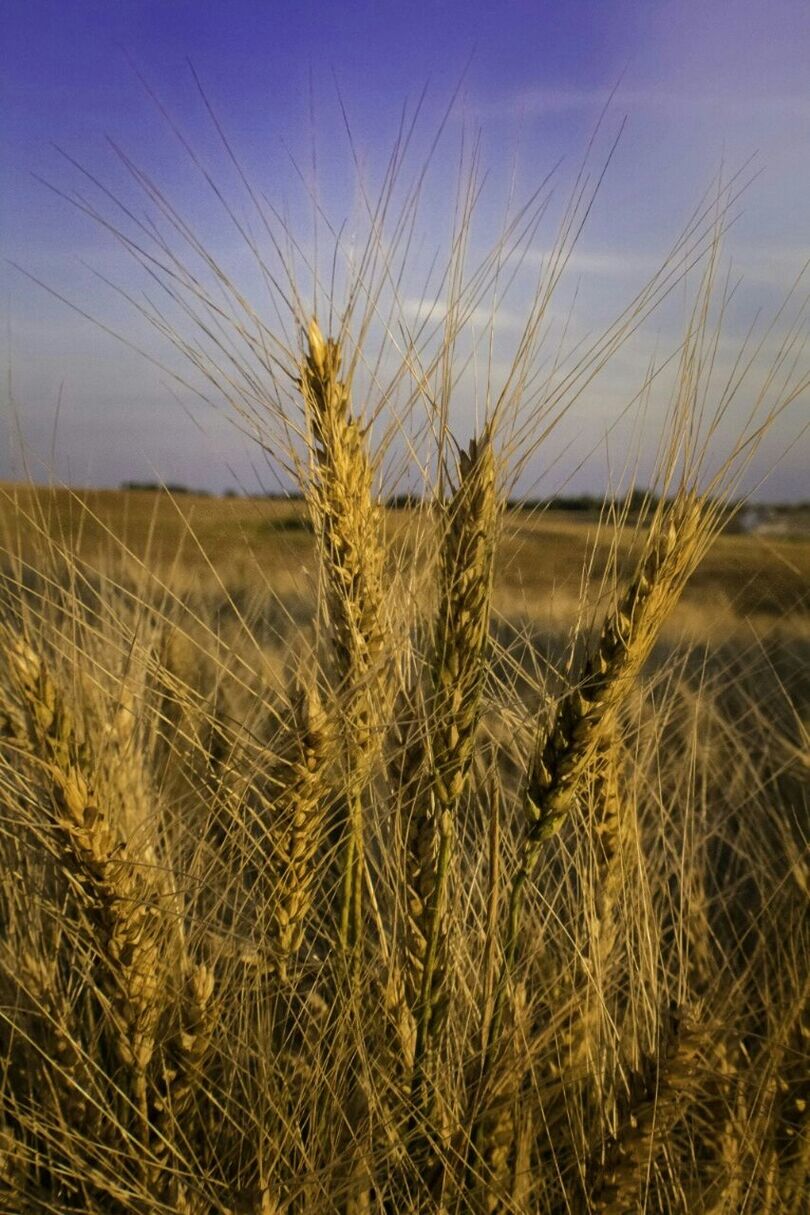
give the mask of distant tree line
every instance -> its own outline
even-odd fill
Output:
[[[120,483],[120,489],[124,491],[145,492],[164,492],[179,495],[192,494],[198,496],[211,496],[210,491],[191,488],[183,484],[171,482],[166,483],[150,481],[128,480]]]
[[[190,495],[202,497],[222,497],[230,499],[242,496],[234,489],[229,487],[218,493],[206,489],[189,487],[181,483],[132,480],[120,482],[119,490],[129,492],[150,492],[154,493],[165,492],[174,495]]]
[[[594,494],[581,494],[569,496],[559,496],[542,499],[521,499],[509,500],[509,509],[531,511],[553,511],[598,513],[603,510],[607,500],[604,495]],[[632,513],[637,512],[644,507],[654,506],[659,500],[658,496],[643,489],[635,489],[628,494],[612,500],[618,509],[628,509]]]
[[[599,514],[607,502],[602,494],[586,494],[542,498],[517,498],[508,500],[507,509],[515,511],[537,512],[552,511]],[[234,498],[243,496],[231,487],[219,494],[204,489],[192,488],[180,483],[132,480],[120,483],[121,491],[166,492],[175,495]],[[629,495],[616,497],[613,502],[617,509],[628,509],[631,514],[657,504],[660,500],[658,495],[640,488],[632,490]],[[417,493],[407,492],[386,497],[385,506],[391,510],[404,510],[419,509],[425,502]],[[806,513],[810,508],[810,501],[800,501],[795,503],[752,504],[752,509],[778,514]],[[280,493],[268,492],[254,496],[269,501],[295,502],[304,500],[300,492]]]

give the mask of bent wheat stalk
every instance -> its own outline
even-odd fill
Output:
[[[515,963],[525,890],[533,875],[543,844],[559,830],[568,816],[583,779],[594,764],[600,742],[611,727],[615,713],[650,654],[658,634],[705,549],[715,517],[697,497],[682,492],[670,505],[660,508],[653,521],[635,577],[602,626],[597,643],[584,662],[580,679],[558,704],[550,728],[539,739],[528,775],[524,799],[527,828],[519,855],[519,865],[512,881],[503,961],[488,1038],[487,1059],[497,1047],[503,1013],[505,990]]]

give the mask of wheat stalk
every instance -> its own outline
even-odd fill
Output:
[[[348,809],[340,919],[340,939],[345,948],[357,944],[361,936],[364,857],[362,796],[373,757],[380,742],[380,729],[375,717],[374,673],[383,645],[382,619],[384,550],[381,513],[374,500],[371,465],[365,434],[356,418],[351,415],[349,383],[341,379],[342,350],[338,341],[324,338],[314,317],[307,332],[308,352],[300,367],[300,385],[312,438],[314,472],[306,490],[316,526],[328,590],[332,638],[341,691],[340,706],[345,744],[345,792]]]
[[[704,1215],[730,1215],[739,1209],[743,1194],[746,1175],[744,1145],[746,1112],[745,1087],[740,1074],[741,1051],[740,1043],[721,1031],[712,1043],[712,1067],[716,1077],[707,1101],[709,1136],[713,1158],[708,1184],[703,1185],[700,1197],[693,1205],[699,1206]]]
[[[588,1179],[590,1210],[608,1215],[633,1215],[644,1207],[640,1195],[649,1171],[675,1125],[694,1098],[697,1082],[696,1062],[700,1043],[700,1034],[688,1011],[683,1009],[670,1013],[655,1054],[643,1057],[641,1068],[629,1076],[626,1096],[621,1103],[617,1129],[602,1151],[591,1160]]]
[[[402,803],[408,817],[406,839],[408,874],[408,982],[417,1029],[414,1059],[413,1096],[418,1103],[427,1052],[440,1033],[448,1004],[445,918],[455,816],[467,781],[480,711],[491,603],[493,567],[498,510],[494,455],[488,431],[460,453],[459,481],[446,506],[441,550],[438,603],[432,650],[429,718],[422,764],[425,770],[411,802],[406,793]]]
[[[67,1009],[59,998],[54,964],[28,949],[19,960],[20,986],[34,1007],[41,1038],[38,1048],[49,1064],[49,1084],[45,1086],[47,1092],[53,1084],[53,1078],[58,1077],[59,1085],[58,1117],[66,1119],[73,1128],[81,1128],[84,1134],[97,1135],[99,1128],[95,1109],[88,1097],[91,1087],[90,1069],[85,1064]]]
[[[3,1209],[18,1215],[37,1215],[53,1209],[49,1193],[37,1184],[32,1175],[34,1171],[32,1153],[26,1149],[13,1128],[0,1121],[0,1200],[7,1205]]]
[[[635,1031],[649,1013],[649,991],[689,987],[682,932],[673,949],[672,902],[685,905],[694,849],[677,857],[678,805],[660,807],[649,771],[639,764],[627,800],[650,822],[649,884],[619,912],[625,829],[617,772],[622,705],[776,406],[760,428],[751,423],[721,472],[706,471],[745,358],[731,372],[709,427],[705,370],[718,354],[705,336],[709,291],[702,292],[683,347],[674,429],[656,487],[667,494],[683,469],[683,484],[708,484],[701,503],[684,490],[657,509],[633,582],[610,612],[522,772],[519,742],[498,755],[491,808],[465,815],[486,677],[499,507],[490,427],[459,458],[454,491],[443,497],[449,402],[460,372],[455,353],[492,287],[493,326],[513,261],[534,237],[541,211],[521,208],[511,237],[467,281],[463,270],[477,185],[470,181],[447,274],[440,277],[445,322],[411,324],[402,305],[421,172],[391,230],[395,181],[416,126],[405,114],[378,206],[360,186],[373,230],[357,264],[336,230],[333,286],[348,277],[346,314],[364,340],[380,333],[379,359],[365,356],[380,412],[394,408],[388,442],[375,454],[352,403],[341,341],[326,339],[313,319],[300,355],[291,355],[156,187],[135,169],[160,217],[138,225],[137,244],[120,232],[201,335],[177,344],[281,461],[299,468],[301,438],[309,461],[304,481],[320,565],[318,610],[330,631],[332,695],[325,714],[313,690],[295,699],[285,741],[273,751],[240,744],[266,709],[264,659],[286,645],[282,574],[265,568],[272,608],[254,596],[239,553],[238,586],[219,570],[210,588],[195,573],[177,581],[113,580],[75,558],[10,578],[0,571],[0,606],[36,603],[39,623],[72,658],[75,688],[104,684],[132,650],[132,618],[107,630],[97,609],[124,604],[147,629],[177,610],[207,638],[233,698],[235,731],[217,721],[221,682],[174,679],[153,713],[145,688],[137,719],[123,695],[121,719],[100,725],[80,695],[73,702],[29,635],[8,647],[0,670],[0,962],[7,973],[20,960],[30,997],[11,1007],[22,985],[4,977],[0,993],[0,1083],[18,1060],[48,1051],[56,1062],[50,1080],[73,1063],[73,1039],[113,1112],[115,1144],[97,1143],[98,1189],[84,1113],[18,1076],[0,1104],[0,1202],[43,1211],[271,1215],[271,1211],[568,1211],[586,1183],[594,1210],[634,1212],[657,1195],[667,1210],[683,1204],[686,1185],[719,1175],[705,1118],[692,1117],[698,1037],[688,1015],[675,1016],[614,1101],[615,1082],[575,1065],[594,1023],[580,1014],[576,962],[553,973],[553,960],[572,951],[612,981],[616,1036]],[[440,435],[438,609],[386,801],[376,758],[387,726],[384,516],[374,497],[383,452],[415,451],[431,428]],[[717,945],[706,966],[751,1010],[750,1040],[768,1023],[782,980],[749,959],[757,930],[764,949],[802,921],[794,900],[805,870],[796,862],[796,890],[761,899],[762,928],[742,903],[790,885],[766,828],[782,809],[780,771],[738,803],[746,815],[727,888],[718,894]],[[517,455],[516,477],[649,304],[671,290],[668,271],[640,296],[606,337],[569,369],[554,357],[542,368],[540,323],[579,226],[583,176],[494,412]],[[751,1101],[765,1149],[757,1143],[750,1195],[767,1186],[799,1208],[806,1093],[793,1067],[807,1032],[752,1056],[771,1089]],[[581,848],[550,864],[537,923],[545,954],[518,976],[516,963],[525,893],[544,845],[580,804],[589,809],[594,904],[589,940]],[[270,262],[212,179],[278,303],[303,316],[293,261],[313,269],[313,295],[322,297],[320,249],[275,241],[274,210],[255,195],[272,247]],[[342,873],[338,935],[352,984],[321,950],[331,851],[320,846],[337,789]],[[493,669],[505,701],[539,691],[530,629]],[[293,372],[307,418],[303,436],[289,413],[276,371]],[[788,334],[771,373],[790,398],[794,335]],[[203,274],[158,236],[157,258],[149,234],[174,231],[201,258]],[[546,1085],[559,1022],[572,1021],[562,1070]],[[394,404],[430,402],[423,432]],[[383,989],[398,1017],[399,1049],[382,1020]],[[658,701],[648,735],[666,774]],[[270,960],[241,931],[254,910]],[[763,811],[763,856],[751,844],[751,808]],[[177,859],[200,892],[182,903]],[[501,941],[501,864],[512,887]],[[363,905],[377,918],[375,940],[362,941]],[[707,839],[737,826],[731,801],[728,820],[706,825]],[[206,942],[206,962],[192,961],[185,934]],[[797,956],[783,986],[802,983],[804,959]],[[491,871],[486,879],[479,851],[488,825]],[[592,1144],[591,1117],[614,1133]],[[39,933],[18,931],[30,905]],[[313,939],[306,966],[297,964],[304,937]],[[639,940],[643,958],[631,957],[622,940]],[[675,247],[692,266],[691,238]],[[403,355],[388,381],[388,352]],[[147,309],[163,334],[172,321]],[[156,861],[168,877],[154,876],[141,863]],[[405,946],[399,950],[400,909],[405,909]],[[405,843],[391,860],[382,841]]]
[[[526,1210],[526,1191],[531,1153],[531,1136],[522,1107],[522,1084],[531,1061],[528,1049],[528,1012],[525,986],[519,983],[515,990],[511,1005],[511,1023],[506,1033],[496,1075],[489,1077],[487,1087],[478,1097],[483,1111],[478,1115],[475,1168],[467,1170],[475,1198],[475,1209],[486,1215],[503,1215],[507,1212]]]
[[[293,720],[289,735],[290,756],[279,756],[269,778],[270,798],[266,862],[272,894],[270,935],[272,956],[281,981],[286,983],[290,958],[300,948],[305,920],[312,902],[313,887],[316,876],[315,857],[321,841],[328,794],[325,773],[329,738],[326,719],[316,686],[297,689],[293,705]]]
[[[490,1049],[497,1040],[505,984],[515,960],[525,888],[533,876],[543,843],[553,836],[565,822],[586,774],[592,769],[599,745],[652,649],[661,627],[676,603],[706,544],[711,516],[694,496],[682,495],[654,518],[635,577],[604,623],[593,651],[587,655],[575,686],[559,700],[550,727],[540,736],[529,771],[524,798],[527,826],[511,891],[503,966],[490,1037]]]
[[[607,728],[597,748],[590,775],[588,796],[585,801],[588,817],[591,863],[588,870],[592,885],[592,906],[589,918],[590,934],[584,953],[588,990],[582,991],[581,1002],[582,1013],[570,1027],[566,1068],[571,1076],[583,1072],[583,1064],[596,1041],[600,1071],[604,1071],[609,1045],[605,1030],[616,1014],[612,998],[618,964],[617,949],[621,939],[622,919],[622,897],[634,825],[634,808],[623,787],[621,776],[622,743],[616,726]]]
[[[596,931],[596,964],[600,972],[607,966],[616,944],[618,933],[617,916],[629,835],[628,808],[624,803],[620,778],[620,741],[616,734],[608,731],[595,756],[593,778],[591,822],[591,833],[594,868]]]
[[[705,526],[701,504],[695,499],[679,498],[651,528],[646,551],[633,581],[603,626],[596,647],[586,659],[577,685],[563,697],[556,709],[552,727],[538,743],[527,781],[525,804],[530,824],[526,842],[527,864],[536,855],[542,842],[557,832],[565,820],[585,772],[592,766],[601,739],[648,657],[664,621],[668,617],[696,563]]]
[[[104,983],[108,998],[108,1013],[118,1060],[128,1076],[132,1103],[138,1119],[138,1134],[145,1146],[150,1139],[147,1073],[155,1048],[155,1035],[162,1006],[161,976],[165,938],[164,921],[158,893],[118,839],[108,815],[98,801],[81,765],[85,750],[78,742],[72,718],[40,655],[24,639],[18,639],[6,649],[23,698],[34,740],[45,757],[46,770],[51,781],[53,824],[62,845],[63,869],[70,885],[79,893],[85,911],[98,932],[97,946],[104,963]]]
[[[210,1048],[216,1021],[215,978],[213,970],[203,962],[193,965],[187,965],[181,994],[179,1023],[167,1050],[163,1074],[165,1096],[155,1099],[156,1109],[166,1115],[162,1120],[161,1128],[166,1136],[171,1121],[177,1122],[187,1118],[200,1085],[203,1065]]]

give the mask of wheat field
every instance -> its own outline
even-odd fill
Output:
[[[465,278],[463,251],[469,187],[450,261],[451,299],[433,342],[397,341],[401,361],[383,397],[393,412],[387,423],[363,373],[409,215],[406,205],[383,257],[378,215],[342,306],[313,313],[290,284],[288,333],[271,331],[205,253],[216,291],[174,259],[163,264],[174,299],[191,299],[200,329],[230,333],[207,351],[168,333],[265,449],[280,453],[300,496],[290,502],[4,486],[0,492],[0,852],[0,1208],[7,1212],[211,1215],[584,1212],[793,1213],[805,1210],[810,1152],[808,908],[809,541],[734,535],[740,480],[770,422],[806,389],[799,324],[752,395],[749,418],[714,462],[714,435],[743,382],[712,379],[718,240],[717,200],[697,217],[646,293],[568,374],[573,389],[657,300],[680,256],[703,269],[685,329],[650,494],[616,493],[590,521],[509,506],[516,472],[568,405],[530,374],[557,269],[541,282],[503,387],[464,431],[450,416],[468,311],[498,274],[507,234],[491,260]],[[420,500],[403,511],[384,506],[401,484],[391,470],[392,437],[417,418],[405,451],[423,480]]]

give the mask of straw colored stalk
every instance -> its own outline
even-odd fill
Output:
[[[364,430],[350,411],[350,385],[341,378],[342,351],[338,341],[324,338],[314,318],[308,329],[308,352],[300,367],[300,384],[312,440],[313,475],[308,486],[309,505],[315,520],[326,581],[333,647],[341,691],[341,711],[345,748],[347,816],[340,929],[341,941],[347,948],[360,940],[364,859],[363,839],[362,794],[381,734],[375,711],[375,670],[383,645],[382,616],[384,551],[381,512],[374,500],[372,468]]]
[[[629,858],[634,820],[633,807],[623,794],[621,778],[621,744],[617,729],[607,729],[597,748],[591,773],[588,810],[592,853],[592,880],[593,884],[592,927],[587,953],[587,981],[591,989],[582,993],[582,1013],[570,1025],[569,1053],[565,1065],[569,1075],[583,1073],[582,1066],[595,1043],[599,1043],[599,1056],[603,1064],[608,1043],[605,1036],[606,1020],[612,1023],[611,993],[615,988],[616,955],[620,932],[622,892]]]
[[[619,764],[619,742],[615,731],[609,731],[597,751],[593,777],[593,818],[591,829],[594,859],[596,934],[594,962],[602,969],[607,965],[615,947],[618,929],[617,916],[629,830],[627,819],[627,807],[622,804]]]
[[[445,957],[447,940],[445,914],[456,812],[467,782],[480,712],[490,614],[495,540],[498,512],[494,458],[490,436],[471,440],[468,452],[461,452],[459,483],[446,506],[441,553],[438,608],[433,642],[432,689],[424,762],[427,770],[411,803],[406,797],[408,886],[408,985],[417,1025],[414,1067],[414,1097],[422,1083],[425,1058],[444,1021],[448,998]]]
[[[527,1210],[527,1184],[529,1180],[531,1149],[531,1120],[521,1090],[530,1062],[528,1046],[528,1017],[525,986],[520,983],[516,988],[511,1008],[511,1020],[496,1076],[491,1079],[488,1090],[484,1092],[477,1157],[474,1168],[469,1171],[474,1197],[474,1209],[482,1215],[499,1215]]]
[[[131,683],[123,684],[117,691],[117,705],[109,723],[105,725],[100,745],[100,763],[95,782],[107,803],[115,806],[118,813],[117,825],[124,839],[142,841],[143,858],[150,861],[155,858],[157,846],[154,792],[149,779],[145,757],[147,753],[139,721],[139,706],[146,700],[143,673],[134,688]]]
[[[116,835],[81,766],[83,748],[79,745],[72,719],[41,657],[21,638],[6,649],[25,705],[30,730],[51,782],[53,825],[62,849],[64,874],[81,899],[84,911],[97,931],[97,945],[104,967],[104,978],[115,1052],[129,1079],[130,1097],[137,1115],[139,1136],[145,1144],[149,1137],[147,1072],[155,1047],[155,1033],[160,1012],[160,974],[164,952],[163,918],[157,893]]]
[[[0,1198],[7,1202],[18,1199],[28,1187],[29,1178],[24,1157],[24,1150],[12,1128],[0,1120]]]
[[[543,844],[561,829],[589,771],[593,771],[600,744],[612,729],[616,714],[649,655],[662,626],[677,601],[702,552],[711,522],[699,499],[682,494],[654,519],[635,577],[605,621],[595,646],[585,659],[579,680],[559,701],[549,729],[540,737],[528,774],[524,804],[528,824],[511,890],[504,961],[489,1039],[489,1050],[496,1048],[505,986],[515,961],[525,888],[533,875]]]
[[[741,1065],[744,1060],[739,1041],[722,1032],[715,1035],[711,1047],[711,1077],[702,1101],[703,1115],[708,1131],[707,1139],[712,1149],[713,1158],[707,1182],[702,1183],[690,1206],[702,1211],[703,1215],[731,1215],[739,1210],[752,1171],[746,1158],[747,1150],[754,1145]]]
[[[312,903],[316,853],[321,842],[327,799],[325,768],[328,751],[328,735],[326,719],[316,687],[297,690],[293,711],[293,720],[289,738],[290,755],[279,757],[271,776],[271,802],[267,862],[272,898],[270,932],[272,957],[280,979],[286,982],[289,962],[302,943],[305,920]]]
[[[0,1121],[0,1200],[3,1204],[0,1210],[14,1212],[14,1215],[39,1215],[43,1212],[54,1210],[50,1193],[38,1185],[34,1178],[35,1152],[22,1141],[12,1126]]]
[[[166,894],[144,869],[144,856],[136,861],[111,824],[110,814],[84,774],[90,762],[88,747],[80,743],[74,722],[41,657],[20,638],[7,650],[23,701],[33,750],[44,759],[51,784],[54,829],[62,847],[62,868],[96,934],[95,942],[103,964],[100,989],[111,1029],[114,1053],[128,1078],[128,1094],[137,1118],[136,1134],[145,1149],[140,1164],[145,1177],[162,1192],[179,1197],[179,1184],[165,1165],[171,1130],[190,1113],[213,1030],[213,973],[203,964],[193,964],[185,955],[179,930],[166,922],[162,904]],[[78,1074],[81,1057],[59,1018],[49,1018],[56,1040],[53,1054],[66,1081],[66,1109],[74,1126],[82,1122],[92,1131],[87,1113],[98,1114],[83,1098],[88,1089],[67,1082]],[[177,948],[177,960],[185,975],[178,1026],[166,1043],[159,1077],[150,1075],[159,1023],[165,1004],[165,960],[167,946]],[[26,972],[33,995],[45,1007],[43,981],[31,958]],[[149,860],[154,860],[153,848],[147,842]],[[101,774],[108,791],[115,788]],[[107,746],[121,739],[107,738]]]
[[[162,1196],[181,1215],[203,1215],[211,1208],[202,1195],[191,1192],[177,1174],[171,1158],[173,1143],[190,1144],[198,1136],[205,1133],[198,1096],[203,1088],[205,1063],[209,1054],[219,1007],[214,999],[215,981],[213,970],[203,963],[193,964],[184,960],[184,975],[177,1023],[162,1052],[162,1065],[156,1091],[152,1097],[150,1113],[154,1131],[150,1142],[151,1153],[157,1164],[152,1171]]]
[[[616,956],[621,924],[621,903],[626,864],[630,854],[631,808],[622,797],[620,777],[620,745],[616,730],[608,728],[597,749],[591,770],[583,779],[582,798],[587,809],[591,851],[590,883],[591,895],[588,920],[589,935],[582,949],[582,969],[577,971],[565,995],[558,993],[557,1007],[567,1006],[574,1013],[562,1020],[556,1033],[554,1058],[549,1063],[551,1074],[569,1084],[578,1076],[583,1082],[595,1079],[602,1100],[607,1096],[601,1088],[611,1075],[609,1059],[610,1043],[615,1040],[615,1023],[611,997],[615,990]]]
[[[166,1095],[157,1099],[155,1103],[159,1113],[169,1115],[174,1122],[187,1116],[202,1080],[202,1068],[209,1051],[215,1023],[216,1005],[214,998],[215,982],[213,970],[203,963],[185,966],[183,989],[179,1010],[179,1023],[167,1049],[163,1075]],[[168,1118],[163,1117],[164,1124],[168,1124]]]
[[[615,1133],[591,1162],[588,1176],[589,1200],[588,1210],[606,1215],[633,1215],[646,1207],[641,1194],[651,1166],[664,1147],[674,1127],[694,1099],[697,1083],[697,1063],[700,1035],[685,1009],[671,1013],[655,1055],[643,1057],[641,1068],[629,1076],[626,1096],[621,1104]]]
[[[651,651],[662,625],[677,601],[694,566],[702,531],[702,511],[697,501],[679,500],[665,517],[651,528],[645,555],[630,586],[604,624],[594,651],[586,659],[579,683],[559,703],[551,730],[539,742],[529,774],[526,792],[526,810],[530,823],[526,851],[527,859],[536,854],[542,842],[558,830],[567,817],[584,773],[591,767],[600,742]]]

